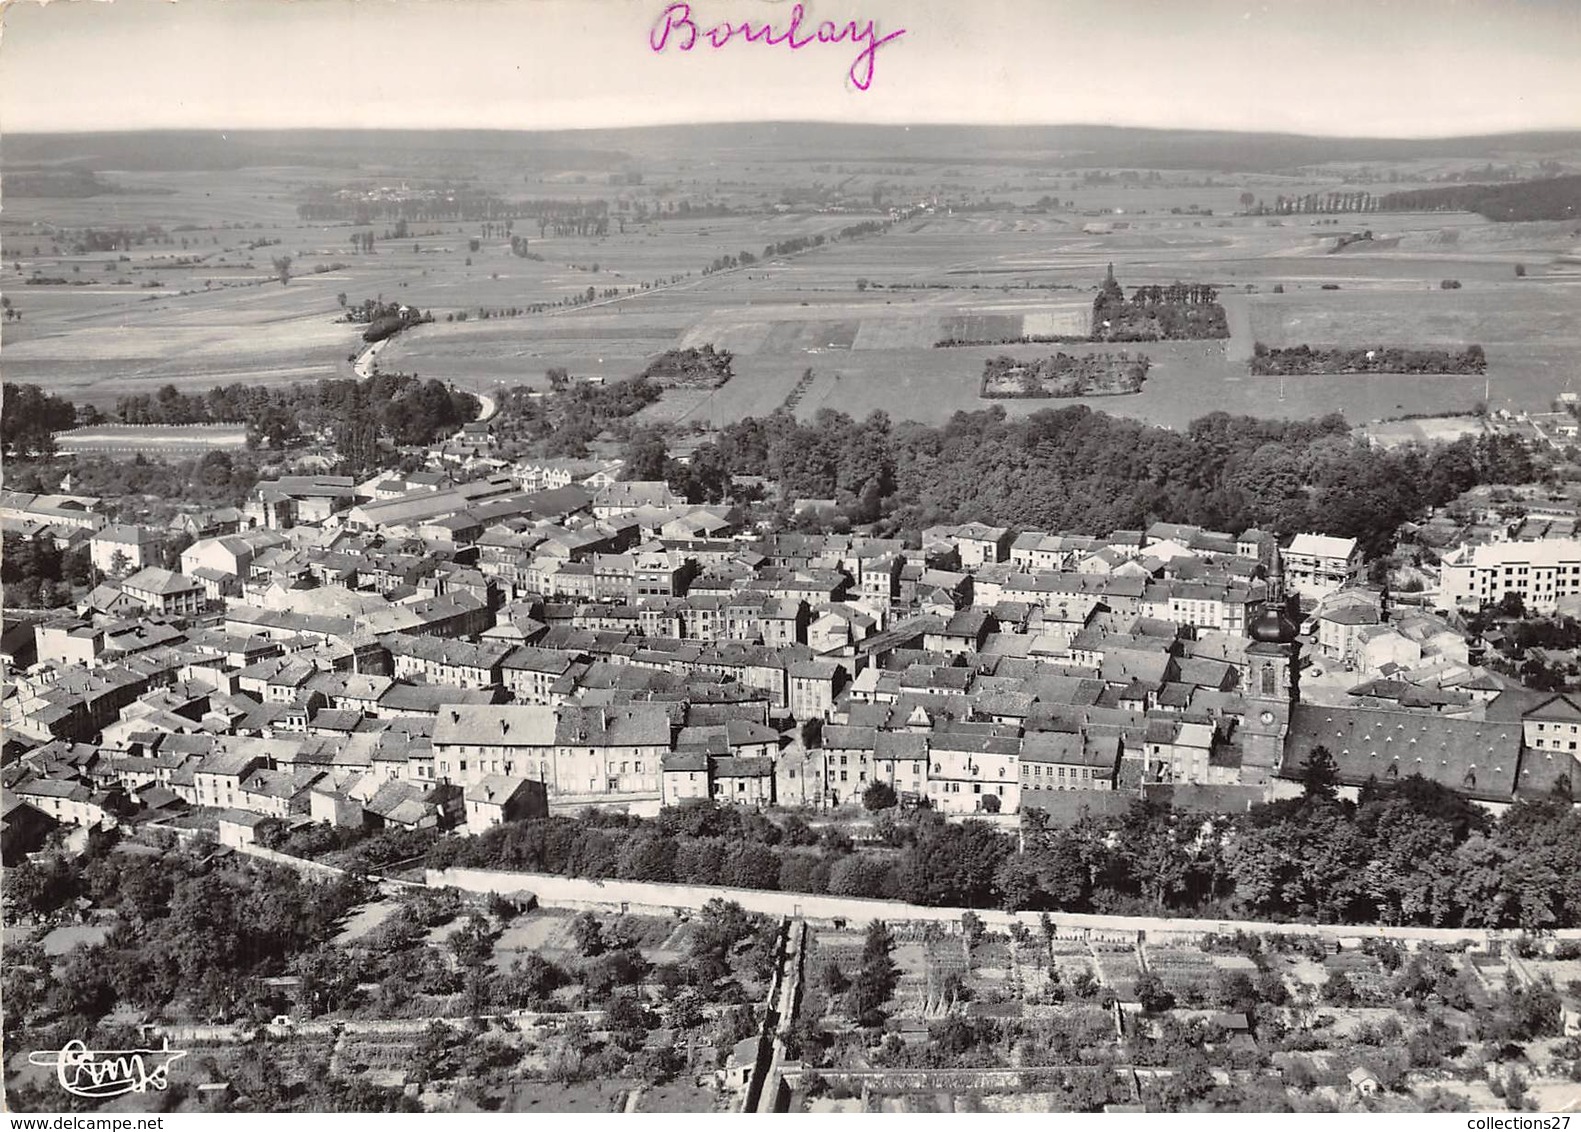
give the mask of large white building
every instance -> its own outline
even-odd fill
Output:
[[[1527,609],[1539,613],[1555,613],[1561,599],[1581,594],[1581,539],[1570,538],[1525,542],[1510,541],[1462,547],[1442,559],[1441,590],[1444,601],[1469,610],[1500,601],[1509,591],[1519,594]]]
[[[1363,554],[1355,539],[1308,533],[1296,535],[1282,555],[1286,586],[1289,591],[1309,599],[1319,599],[1359,580]]]

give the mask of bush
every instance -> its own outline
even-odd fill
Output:
[[[897,805],[898,799],[897,794],[891,786],[885,783],[874,781],[862,792],[862,803],[865,809],[872,813],[893,808]]]

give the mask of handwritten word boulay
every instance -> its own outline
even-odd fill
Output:
[[[858,90],[868,91],[873,81],[877,49],[905,34],[905,28],[881,36],[873,19],[860,23],[854,20],[841,24],[826,20],[804,31],[802,26],[805,16],[804,4],[798,3],[791,8],[789,23],[779,31],[769,20],[755,26],[749,19],[735,23],[722,21],[704,29],[694,22],[691,4],[676,1],[666,7],[650,31],[649,42],[653,51],[660,54],[670,45],[686,53],[701,45],[720,50],[738,38],[746,42],[799,50],[815,44],[866,44],[848,69],[849,78]]]

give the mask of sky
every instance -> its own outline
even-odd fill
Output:
[[[732,35],[716,49],[705,34],[720,22],[770,28],[769,38],[784,40],[797,5],[793,0],[692,0],[688,9],[699,38],[688,52],[685,13],[659,0],[17,0],[4,7],[0,60],[0,131],[333,127],[572,129],[720,121],[799,120],[887,123],[1081,123],[1387,137],[1439,136],[1581,127],[1581,0],[877,0],[802,0],[795,48]],[[860,56],[871,41],[899,32],[871,53],[871,74]]]

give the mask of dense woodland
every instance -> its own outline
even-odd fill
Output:
[[[1471,211],[1495,221],[1573,220],[1581,218],[1581,175],[1566,175],[1509,184],[1448,186],[1391,193],[1383,198],[1382,208],[1393,211]]]
[[[1047,357],[1024,361],[1001,355],[985,359],[981,393],[984,398],[1056,398],[1133,393],[1141,390],[1151,364],[1147,355],[1122,352],[1074,356],[1059,352]]]
[[[1314,348],[1305,344],[1283,348],[1271,348],[1258,341],[1249,364],[1251,374],[1264,376],[1358,374],[1480,374],[1486,373],[1486,358],[1482,347],[1474,344],[1459,352],[1445,349],[1410,349],[1398,347]]]
[[[1028,814],[1025,852],[1017,852],[1015,838],[980,822],[951,823],[926,811],[909,818],[882,811],[876,829],[884,846],[854,848],[840,832],[817,834],[796,816],[781,821],[704,803],[666,810],[653,821],[595,813],[510,824],[475,838],[440,840],[429,853],[429,866],[509,869],[600,879],[610,878],[892,899],[932,906],[1252,918],[1265,920],[1540,929],[1581,926],[1581,816],[1566,799],[1519,803],[1497,820],[1455,793],[1421,778],[1364,788],[1359,804],[1336,799],[1331,760],[1314,757],[1304,797],[1256,806],[1243,815],[1194,815],[1138,801],[1122,817],[1085,817],[1067,830],[1048,828]]]
[[[1214,412],[1179,432],[1111,416],[1081,406],[1047,409],[1013,420],[999,406],[954,416],[943,427],[893,423],[880,411],[860,422],[826,409],[804,423],[786,412],[735,422],[695,451],[689,468],[674,467],[676,490],[683,490],[699,468],[773,478],[786,498],[835,498],[844,523],[873,524],[883,533],[916,532],[932,524],[978,521],[1030,529],[1106,532],[1143,528],[1160,519],[1237,532],[1252,527],[1283,531],[1318,530],[1359,539],[1370,558],[1389,550],[1402,523],[1480,483],[1527,483],[1537,475],[1527,448],[1515,437],[1490,435],[1426,449],[1377,450],[1354,439],[1340,414],[1309,421],[1269,421]]]

